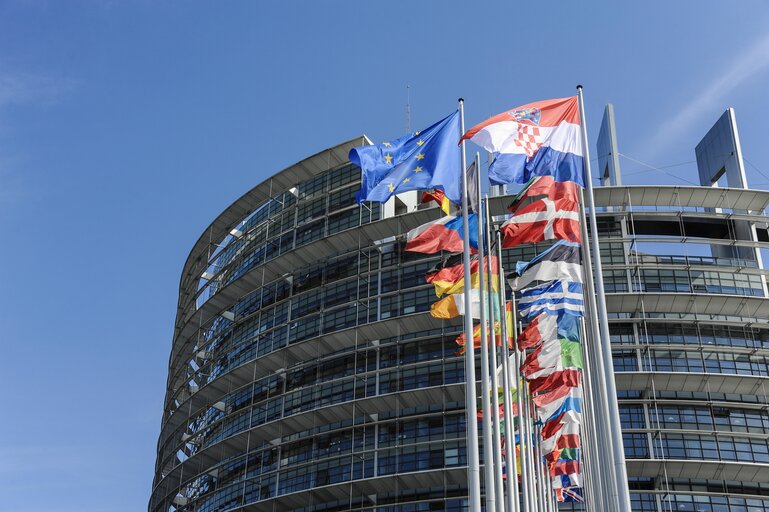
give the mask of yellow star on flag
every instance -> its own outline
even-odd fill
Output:
[[[424,159],[425,155],[421,153],[419,153],[416,155],[416,159],[419,160],[420,160]]]
[[[421,166],[417,166],[414,171],[416,173],[422,172],[423,168]]]
[[[424,143],[424,141],[420,139],[417,143],[417,145],[421,147]]]
[[[391,143],[387,142],[383,142],[382,145],[386,147],[391,147]]]
[[[386,163],[389,164],[390,164],[392,160],[392,156],[390,154],[386,154],[385,157]]]
[[[414,135],[415,136],[417,136],[421,133],[418,131],[416,131]]]
[[[395,188],[393,184],[391,183],[388,184],[388,189],[391,193],[393,192]]]
[[[411,179],[409,178],[405,178],[402,183],[407,183],[411,181]]]

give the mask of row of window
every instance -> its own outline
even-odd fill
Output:
[[[632,459],[645,459],[650,457],[651,452],[656,459],[687,459],[750,462],[755,463],[769,463],[769,447],[767,440],[740,438],[720,435],[714,436],[662,433],[652,435],[651,448],[649,444],[649,436],[645,433],[623,433],[623,441],[626,457]]]
[[[329,483],[335,483],[334,475],[340,476],[348,473],[351,468],[349,461],[371,461],[362,466],[371,470],[364,473],[367,477],[374,476],[374,466],[379,475],[461,465],[465,463],[464,454],[464,414],[460,411],[441,413],[418,417],[407,417],[375,424],[367,424],[303,438],[274,447],[268,445],[208,471],[185,486],[184,495],[190,498],[198,498],[213,491],[227,487],[233,482],[241,482],[246,479],[264,475],[281,467],[279,494],[303,489],[309,481],[313,485],[322,485],[319,475],[328,475]],[[217,493],[216,502],[228,493]],[[315,469],[330,470],[316,473]]]
[[[364,373],[419,362],[454,357],[457,348],[454,341],[460,328],[449,326],[443,328],[411,333],[398,337],[392,337],[380,340],[378,349],[357,349],[350,347],[341,352],[336,357],[330,358],[325,354],[316,361],[308,361],[290,370],[283,376],[272,375],[255,381],[252,385],[222,398],[226,410],[232,413],[249,405],[301,387],[328,381],[355,374],[361,375],[365,379]],[[227,359],[227,367],[236,366],[281,346],[285,346],[285,335],[279,342],[275,334],[279,331],[271,331],[259,338],[258,342],[241,346],[249,349],[235,351],[231,359]],[[196,417],[189,418],[187,432],[195,433],[224,416],[223,410],[211,407]],[[176,433],[168,433],[163,436],[161,444],[165,444],[172,437],[180,435],[180,429],[185,429],[183,425],[178,428]],[[219,374],[211,373],[208,380],[214,380]],[[224,363],[213,368],[225,368]]]
[[[636,327],[632,324],[614,323],[610,325],[611,343],[616,344],[655,344],[713,346],[713,345],[756,348],[769,348],[769,330],[763,329],[755,329],[745,326],[735,327],[725,326],[675,323],[661,324],[656,324],[652,322],[644,322]]]
[[[667,429],[719,431],[730,432],[769,433],[769,413],[763,410],[741,409],[728,407],[710,406],[676,406],[665,404],[652,405],[648,407],[649,424],[645,421],[644,406],[621,404],[620,413],[623,429]]]
[[[649,371],[672,372],[698,372],[763,376],[769,376],[769,361],[766,357],[746,354],[737,354],[721,352],[670,350],[651,349],[631,350],[624,349],[613,351],[614,371]]]
[[[456,359],[414,367],[403,367],[367,375],[366,380],[355,376],[303,388],[261,401],[237,414],[231,413],[220,422],[212,425],[200,423],[194,439],[190,439],[185,443],[184,450],[185,458],[232,435],[278,419],[332,404],[337,404],[400,391],[406,391],[436,386],[460,383],[464,381],[464,369],[462,361]],[[159,456],[164,462],[176,454],[170,453],[175,439],[172,435],[164,448],[159,451]]]
[[[295,469],[286,469],[267,475],[262,475],[221,489],[181,510],[193,510],[197,512],[218,512],[290,493],[321,486],[391,474],[465,466],[467,464],[465,447],[459,442],[442,442],[407,448],[384,450],[376,461],[372,458],[344,457]],[[423,510],[415,506],[412,510]]]

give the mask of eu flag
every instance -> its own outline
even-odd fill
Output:
[[[416,132],[392,141],[374,145],[351,148],[349,155],[350,161],[362,168],[362,187],[357,197],[359,203],[365,201],[386,202],[392,195],[407,191],[440,188],[451,201],[457,204],[461,202],[461,175],[460,150],[458,143],[460,136],[459,112],[456,111],[447,117],[424,130]]]

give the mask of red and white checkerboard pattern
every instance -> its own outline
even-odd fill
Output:
[[[518,138],[513,140],[513,142],[524,150],[528,157],[532,157],[540,147],[542,143],[540,139],[540,131],[539,127],[520,123],[518,125],[517,132]]]

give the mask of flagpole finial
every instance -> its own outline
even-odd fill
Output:
[[[578,84],[576,88],[578,90],[582,90],[583,88],[584,87],[580,84]]]
[[[458,97],[458,102],[462,103],[464,102],[464,98],[460,97],[459,99]]]

